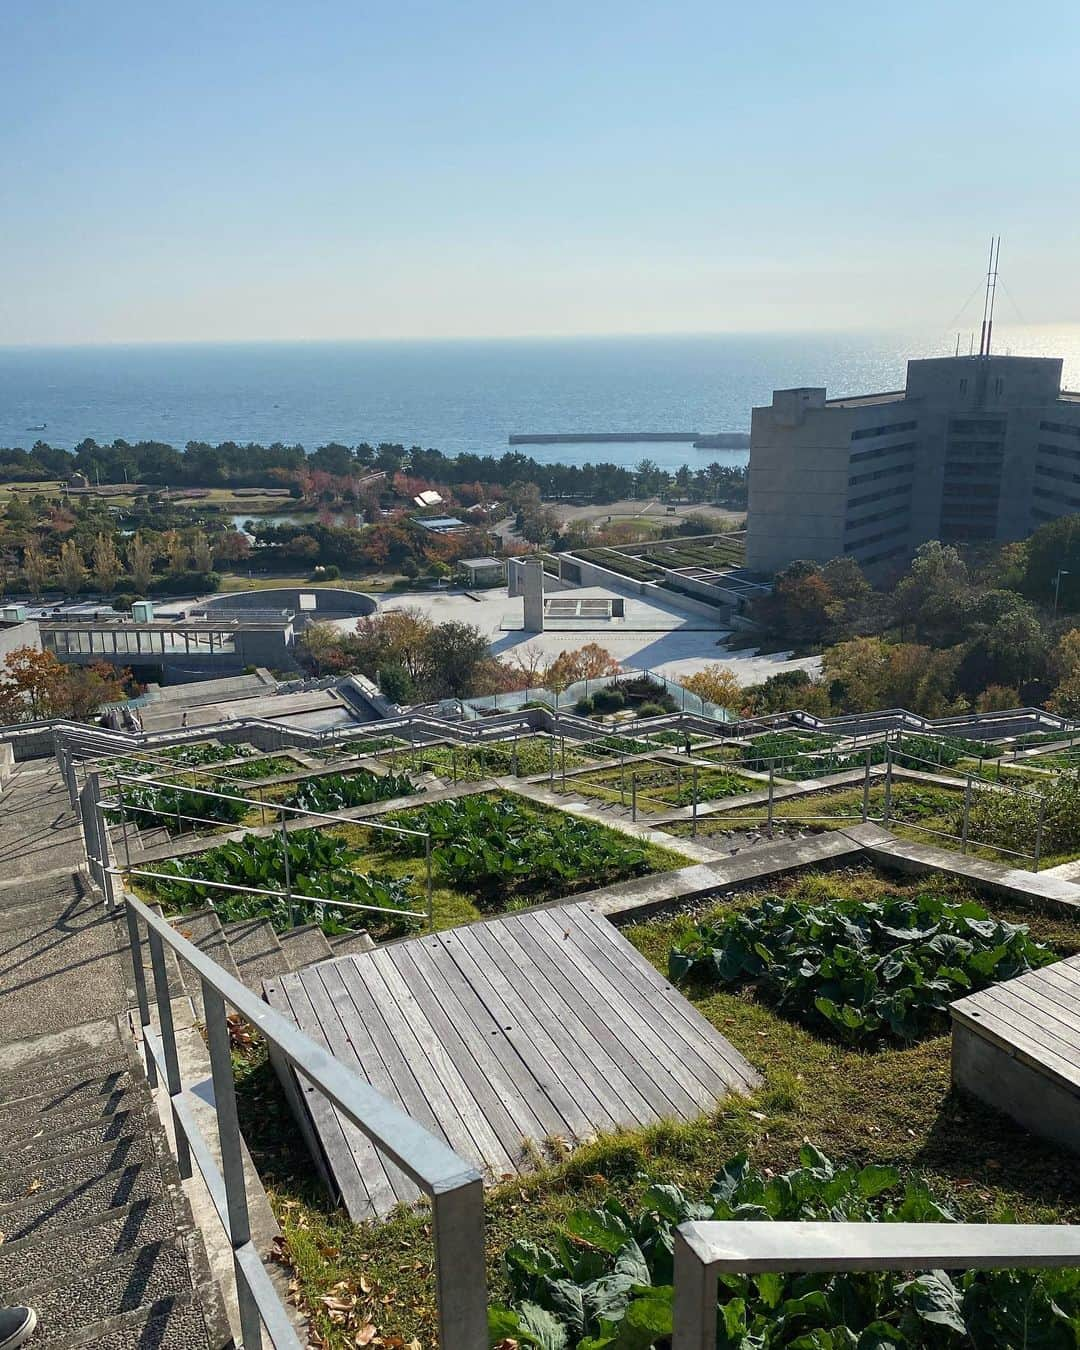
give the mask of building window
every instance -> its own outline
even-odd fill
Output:
[[[902,422],[857,430],[851,433],[850,440],[855,441],[891,434],[911,431],[916,429],[917,421],[906,421]]]
[[[967,385],[967,381],[966,377],[960,380],[960,394],[963,395],[966,393]]]

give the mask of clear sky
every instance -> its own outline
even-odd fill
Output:
[[[1079,5],[936,0],[842,3],[597,0],[383,0],[213,0],[155,3],[144,0],[2,0],[0,21],[0,344],[88,342],[871,328],[948,327],[978,282],[991,230],[1003,233],[1002,270],[1020,315],[1032,324],[1080,320]]]

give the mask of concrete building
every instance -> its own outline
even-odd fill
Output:
[[[747,566],[771,574],[796,559],[826,560],[847,555],[878,577],[902,566],[918,545],[933,537],[949,542],[1022,539],[1047,520],[1080,511],[1080,394],[1061,390],[1061,359],[991,356],[910,360],[904,390],[829,400],[821,387],[774,391],[772,406],[753,409],[750,464]]]

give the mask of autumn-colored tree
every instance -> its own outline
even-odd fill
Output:
[[[218,536],[214,542],[214,563],[231,563],[242,562],[249,558],[251,551],[251,545],[245,534],[238,530],[227,530]]]
[[[0,669],[0,721],[9,722],[46,718],[62,715],[65,710],[67,687],[67,671],[54,654],[28,646],[15,648],[6,656]]]
[[[87,666],[75,666],[65,667],[65,682],[63,715],[82,720],[90,718],[103,704],[118,702],[124,698],[125,681],[130,678],[130,671],[119,669],[104,661]]]
[[[30,546],[25,549],[23,560],[23,572],[27,588],[32,595],[40,595],[45,588],[49,573],[48,562],[42,553],[35,546]]]
[[[65,594],[70,597],[77,595],[86,577],[86,566],[81,552],[73,540],[66,540],[62,546],[60,553],[58,567],[58,579]]]
[[[740,711],[744,701],[739,680],[730,666],[717,662],[709,665],[680,681],[686,689],[709,702],[733,712]]]
[[[128,545],[127,554],[127,564],[134,584],[138,593],[145,594],[149,588],[153,574],[154,547],[141,533],[137,533]]]
[[[1067,631],[1059,640],[1051,658],[1052,669],[1059,678],[1066,678],[1080,671],[1080,629],[1075,628]]]
[[[207,535],[201,530],[192,535],[191,548],[191,560],[195,571],[201,574],[209,573],[212,569],[213,563],[213,550]]]
[[[977,696],[975,707],[978,712],[986,712],[1003,711],[1016,708],[1020,703],[1019,690],[1015,687],[996,684],[991,684]]]
[[[122,563],[111,536],[103,533],[98,536],[93,549],[93,572],[95,583],[102,593],[111,592],[122,572]]]
[[[189,550],[178,531],[174,529],[170,529],[162,536],[170,572],[174,574],[182,573],[188,568]]]
[[[561,692],[576,682],[586,679],[595,679],[619,673],[620,666],[607,650],[596,643],[588,643],[580,648],[560,653],[545,670],[541,682],[544,687],[556,692]]]

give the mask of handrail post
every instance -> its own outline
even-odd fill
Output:
[[[968,845],[970,818],[970,812],[972,800],[972,778],[970,772],[966,777],[961,836],[962,854],[966,854]]]
[[[148,934],[160,1033],[166,1068],[166,1084],[170,1100],[181,1094],[182,1087],[162,937],[151,927]],[[176,1112],[175,1103],[171,1100],[170,1105],[172,1112],[178,1168],[181,1178],[186,1180],[192,1176],[190,1152],[186,1135]]]
[[[674,1236],[674,1282],[672,1350],[714,1350],[717,1337],[717,1293],[715,1277],[692,1249],[680,1229],[676,1228]]]
[[[775,767],[775,759],[771,759],[769,765],[768,804],[767,824],[770,838],[772,835],[774,820]]]
[[[1040,794],[1039,803],[1039,812],[1034,850],[1033,871],[1038,872],[1039,868],[1042,849],[1042,841],[1045,817],[1045,797]]]
[[[436,1294],[439,1330],[438,1342],[442,1350],[475,1350],[486,1345],[488,1337],[484,1226],[483,1180],[478,1179],[431,1196],[435,1255]]]
[[[698,810],[698,766],[696,762],[693,766],[692,781],[692,838],[696,838],[697,832]]]
[[[143,1045],[145,1065],[148,1083],[152,1090],[157,1087],[158,1081],[156,1062],[145,1035],[146,1030],[150,1024],[150,1018],[143,953],[142,939],[137,916],[130,905],[125,905],[126,918],[135,987],[141,1027],[143,1034]]]
[[[868,743],[865,754],[865,765],[862,798],[862,819],[864,823],[868,820],[869,810],[870,776],[872,750]]]
[[[884,794],[883,823],[887,829],[891,821],[893,774],[893,759],[891,742],[886,741],[886,768]]]
[[[425,844],[426,890],[428,926],[429,932],[434,932],[433,893],[432,862],[431,829],[429,824],[426,831]]]
[[[235,1253],[251,1240],[242,1143],[238,1120],[226,1008],[222,997],[208,980],[203,978],[201,982],[214,1095],[214,1103],[227,1205],[229,1241],[233,1249],[237,1296],[244,1350],[259,1350],[262,1344],[261,1321],[257,1305]]]
[[[631,795],[632,821],[636,823],[637,817],[637,775],[636,770],[632,770],[631,777]]]
[[[290,928],[295,927],[295,916],[291,882],[291,870],[290,866],[288,836],[284,808],[279,810],[285,883]]]

